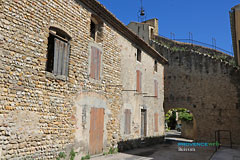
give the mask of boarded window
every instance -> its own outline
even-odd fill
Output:
[[[125,109],[125,124],[124,133],[126,134],[130,134],[131,132],[131,127],[130,129],[131,123],[131,110],[129,109]]]
[[[139,49],[137,49],[137,61],[141,62],[141,50]]]
[[[155,59],[154,64],[154,70],[156,73],[158,69],[157,66],[157,61]]]
[[[136,71],[137,75],[137,80],[136,84],[137,84],[136,88],[137,92],[142,92],[142,75],[141,71],[138,70]]]
[[[100,80],[101,64],[101,56],[102,52],[97,48],[92,46],[91,49],[91,60],[90,73],[90,77],[96,80]]]
[[[158,97],[158,84],[157,80],[154,80],[154,87],[155,93],[154,94],[157,99]]]
[[[158,132],[158,113],[155,113],[154,115],[155,127],[154,131],[157,132]]]
[[[60,37],[59,36],[50,34],[49,38],[48,39],[48,50],[47,61],[47,65],[46,70],[53,73],[55,75],[61,75],[68,76],[68,65],[69,61],[70,45],[67,41],[64,40]]]

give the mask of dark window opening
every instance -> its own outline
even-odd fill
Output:
[[[61,75],[68,76],[68,65],[69,61],[70,45],[67,41],[71,38],[68,35],[56,28],[51,28],[50,26],[50,33],[48,39],[48,51],[47,56],[46,71],[53,73],[55,75]]]
[[[139,49],[137,49],[137,61],[141,62],[141,50]]]
[[[154,64],[154,70],[156,73],[158,69],[157,66],[157,61],[155,59]]]
[[[154,39],[154,31],[155,30],[151,29],[151,37],[149,38]]]
[[[96,24],[91,20],[90,33],[92,38],[95,40],[96,28]]]
[[[46,67],[46,71],[51,72],[53,71],[54,57],[54,37],[51,33],[48,38],[48,49],[47,60]]]

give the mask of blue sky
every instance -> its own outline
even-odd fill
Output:
[[[228,51],[231,51],[232,42],[231,37],[230,23],[229,16],[229,12],[232,7],[240,3],[240,0],[143,0],[143,6],[145,10],[147,15],[147,19],[158,18],[159,22],[159,34],[170,38],[170,33],[173,32],[176,39],[187,39],[190,31],[193,35],[193,39],[199,41],[210,44],[212,44],[212,37],[216,38],[216,46],[222,48]],[[120,20],[125,24],[127,24],[132,21],[138,21],[137,13],[141,5],[140,0],[99,0],[100,2]]]

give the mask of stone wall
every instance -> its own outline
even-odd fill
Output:
[[[90,19],[92,11],[87,9],[78,1],[72,0],[52,1],[0,0],[1,6],[0,36],[0,88],[1,93],[0,100],[0,156],[9,159],[16,157],[37,159],[39,158],[52,159],[61,151],[72,148],[77,149],[82,155],[87,152],[88,148],[81,148],[78,140],[76,134],[81,134],[81,129],[76,127],[81,118],[76,116],[79,114],[79,97],[86,95],[97,97],[106,102],[108,107],[109,119],[106,119],[106,143],[104,147],[110,147],[116,145],[118,139],[113,137],[114,131],[118,136],[120,127],[118,117],[121,104],[121,83],[120,74],[121,70],[120,59],[120,46],[115,42],[118,34],[112,27],[105,23],[103,28],[103,42],[98,44],[103,50],[103,65],[102,70],[103,78],[97,84],[90,80],[88,75],[89,43],[91,42],[95,43],[90,36]],[[46,65],[48,39],[50,26],[56,26],[69,34],[72,38],[70,42],[71,48],[69,66],[69,75],[67,81],[59,80],[52,77],[45,71]],[[96,93],[90,95],[85,93]]]
[[[240,98],[239,81],[240,73],[237,68],[224,61],[215,58],[205,52],[193,50],[174,50],[167,47],[155,39],[153,43],[154,48],[161,53],[168,59],[169,65],[165,67],[165,91],[164,110],[167,111],[172,108],[187,108],[192,112],[195,118],[197,131],[196,134],[196,140],[201,141],[206,141],[210,142],[214,141],[215,137],[214,135],[216,130],[230,130],[232,133],[232,138],[234,143],[239,144],[240,142],[239,134],[240,130],[240,111],[239,102]],[[178,44],[171,46],[178,48]],[[209,53],[212,49],[208,49]],[[215,53],[214,49],[212,53]]]
[[[181,126],[181,136],[185,138],[191,139],[195,139],[197,137],[194,137],[194,122],[192,121],[182,121]]]
[[[137,61],[137,49],[141,46],[135,46],[128,42],[123,39],[123,37],[118,37],[118,43],[124,46],[121,52],[122,59],[121,64],[122,68],[121,77],[123,84],[123,90],[122,94],[123,106],[121,110],[121,126],[122,140],[132,139],[136,139],[141,137],[141,109],[146,109],[147,113],[147,136],[163,136],[164,132],[164,112],[163,108],[164,94],[164,82],[163,78],[164,70],[164,65],[158,62],[157,67],[158,69],[156,73],[154,70],[154,65],[155,59],[148,55],[146,52],[142,51],[141,56],[141,62]],[[131,134],[124,134],[124,109],[130,109],[132,113],[131,126]],[[141,71],[142,75],[142,89],[141,93],[136,92],[137,84],[137,76],[136,72],[137,70]],[[156,112],[159,116],[158,117],[158,132],[154,131],[155,127],[154,115]],[[155,94],[154,80],[157,80],[158,84],[158,96],[154,98]]]
[[[161,45],[173,51],[193,51],[197,53],[210,55],[212,57],[216,59],[218,59],[230,64],[236,66],[235,62],[233,57],[220,51],[213,49],[194,44],[181,42],[173,40],[168,39],[160,36],[156,36],[157,34],[154,37],[153,41],[158,42],[156,43],[161,43]]]
[[[30,159],[54,159],[60,151],[68,152],[72,149],[78,152],[77,159],[89,153],[89,137],[91,110],[93,108],[99,108],[104,109],[104,120],[103,151],[107,151],[112,147],[116,148],[119,141],[123,140],[121,129],[123,105],[123,96],[122,92],[123,88],[122,54],[124,49],[129,47],[134,48],[136,41],[140,42],[139,47],[143,47],[152,53],[144,53],[148,60],[143,68],[152,74],[152,66],[154,61],[151,55],[160,60],[160,55],[135,35],[125,28],[126,33],[118,30],[100,17],[103,24],[99,30],[100,39],[94,40],[90,35],[91,15],[100,15],[85,7],[88,1],[70,0],[52,1],[44,0],[40,1],[14,0],[0,0],[0,10],[1,14],[0,29],[0,123],[0,158],[11,159],[11,158]],[[70,36],[69,74],[65,80],[58,78],[52,73],[46,71],[49,30],[50,27],[55,27],[61,30]],[[100,48],[102,52],[101,71],[101,76],[100,80],[95,80],[91,78],[89,74],[90,62],[90,51],[91,45]],[[152,107],[158,105],[160,109],[158,114],[163,113],[163,80],[159,82],[159,100],[147,104]],[[161,135],[164,131],[159,129],[159,133],[151,133],[153,129],[149,129],[149,135]],[[163,66],[159,63],[159,76],[163,77]],[[133,37],[130,42],[123,34],[129,34]],[[116,18],[115,21],[116,28],[122,25]],[[93,3],[88,6],[97,3],[98,8],[105,9],[95,1],[90,1]],[[144,84],[144,87],[148,88],[148,84]],[[153,111],[148,113],[151,117]],[[138,112],[133,112],[135,114],[141,114]],[[148,66],[148,61],[152,63]],[[164,120],[159,118],[159,122]],[[122,44],[128,44],[126,47]],[[112,16],[110,12],[107,14]]]

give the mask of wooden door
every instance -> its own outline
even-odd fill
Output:
[[[102,153],[103,149],[103,142],[104,124],[104,109],[102,108],[93,108],[91,109],[90,122],[90,129],[89,146],[89,153],[92,155]]]
[[[146,136],[147,127],[147,123],[146,110],[141,110],[141,136],[144,137]]]

